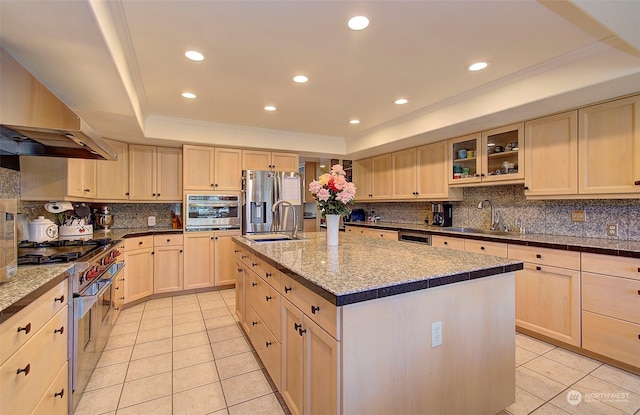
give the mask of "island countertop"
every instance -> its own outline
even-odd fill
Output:
[[[255,242],[240,236],[233,237],[235,241],[248,247],[261,257],[275,265],[278,269],[337,306],[348,304],[485,277],[523,269],[523,262],[504,258],[395,241],[372,238],[364,236],[340,233],[339,246],[327,247],[325,232],[304,233],[304,240],[283,242]]]

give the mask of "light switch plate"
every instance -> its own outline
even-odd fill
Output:
[[[574,222],[585,222],[586,218],[585,211],[583,210],[572,210],[571,213],[571,221]]]
[[[148,226],[156,226],[156,217],[154,216],[149,216],[148,219]]]

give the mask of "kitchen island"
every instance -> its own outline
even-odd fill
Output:
[[[327,247],[324,233],[308,233],[302,241],[278,242],[256,242],[235,236],[238,273],[236,288],[238,318],[293,414],[438,414],[443,413],[496,414],[515,401],[514,271],[522,269],[522,262],[395,241],[381,240],[354,235],[340,234],[340,247]]]

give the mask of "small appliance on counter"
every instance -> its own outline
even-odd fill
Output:
[[[54,240],[58,238],[58,227],[50,220],[43,217],[45,216],[38,216],[38,218],[30,222],[29,227],[29,241],[38,243],[50,241]]]
[[[353,209],[350,215],[350,222],[364,222],[366,219],[366,214],[364,209]]]
[[[96,228],[99,229],[109,230],[113,226],[114,220],[114,216],[111,212],[111,207],[105,206],[96,209],[95,208],[93,212],[94,218],[94,223]]]
[[[453,209],[452,204],[448,203],[432,203],[433,223],[434,226],[447,227],[452,227],[452,219]]]

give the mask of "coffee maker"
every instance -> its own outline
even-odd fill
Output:
[[[447,227],[452,227],[452,217],[453,209],[452,204],[448,203],[432,203],[433,223],[434,226]]]

